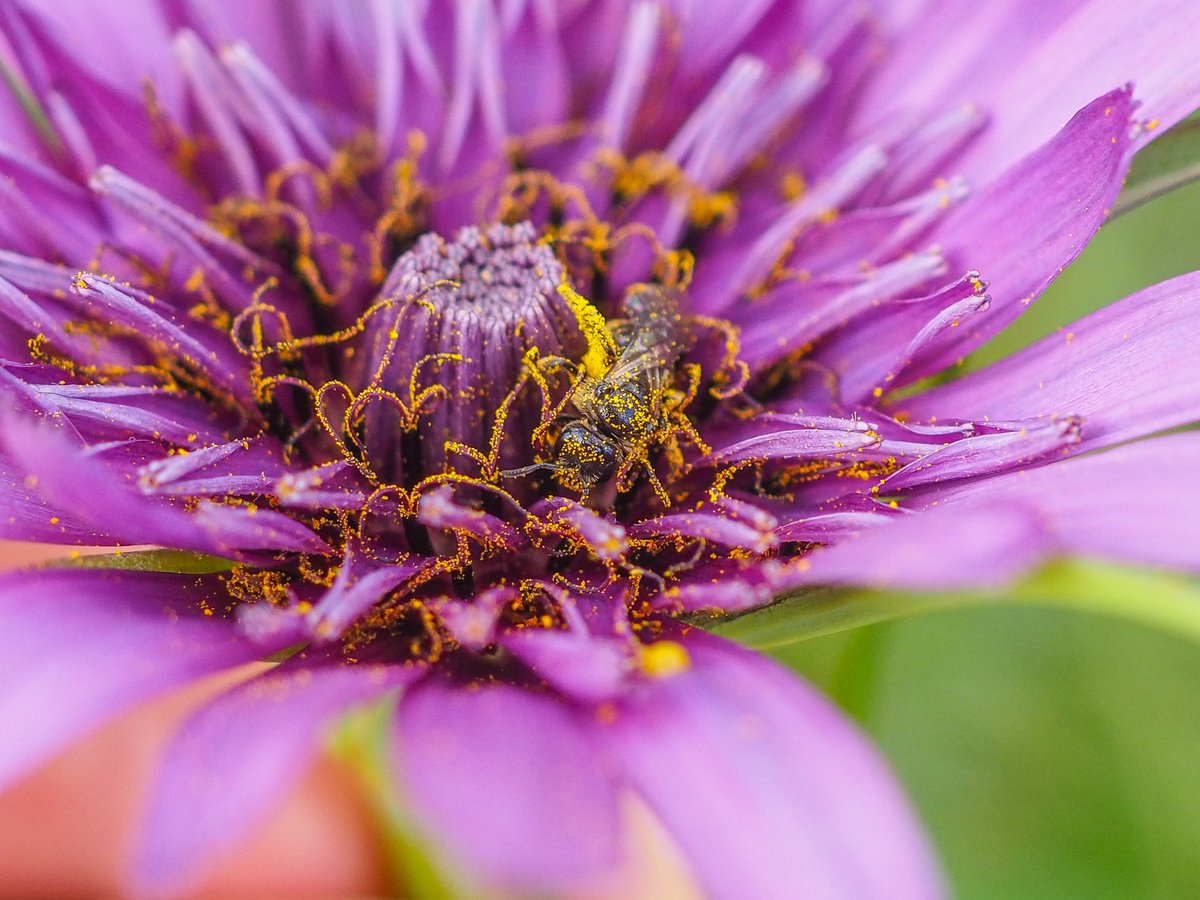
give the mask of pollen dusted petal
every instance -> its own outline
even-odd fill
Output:
[[[500,616],[503,609],[518,600],[519,594],[515,588],[501,585],[478,593],[469,600],[458,600],[450,598],[435,599],[431,606],[450,636],[464,648],[478,653],[496,642]]]
[[[746,322],[743,340],[743,359],[754,369],[760,369],[802,349],[807,344],[846,325],[856,317],[920,291],[925,285],[945,272],[946,264],[940,253],[929,252],[911,255],[870,273],[855,285],[831,285],[798,283],[786,284],[762,297],[726,311],[734,322]],[[812,312],[798,316],[788,313],[797,307],[811,308]]]
[[[887,523],[890,517],[884,512],[852,511],[820,513],[787,522],[776,529],[776,537],[781,541],[797,541],[824,544],[831,544],[859,534],[868,529]]]
[[[1192,273],[1146,289],[1085,318],[986,369],[915,396],[899,404],[911,418],[955,417],[977,421],[1026,419],[1043,421],[1056,416],[1080,415],[1086,423],[1077,451],[1111,445],[1196,421],[1200,407],[1200,358],[1194,347],[1200,297],[1200,276]]]
[[[659,537],[671,538],[680,537],[698,538],[725,546],[744,549],[760,554],[768,553],[776,547],[777,541],[771,530],[760,527],[722,515],[697,511],[688,513],[677,513],[639,522],[630,528],[630,536],[634,538]]]
[[[567,498],[559,497],[547,497],[530,508],[531,515],[542,522],[552,530],[563,527],[576,534],[584,541],[590,552],[599,558],[615,560],[621,558],[627,548],[626,531],[611,515],[602,513]]]
[[[666,612],[733,612],[752,609],[765,605],[778,595],[782,582],[778,579],[784,566],[772,560],[749,567],[724,565],[699,566],[681,573],[679,582],[657,596],[653,602],[654,608]]]
[[[813,355],[817,363],[827,363],[838,379],[838,390],[843,401],[872,404],[900,380],[911,366],[925,372],[929,364],[928,356],[937,349],[937,342],[946,330],[970,325],[972,317],[990,308],[991,296],[986,291],[988,286],[977,271],[971,271],[930,294],[896,303],[879,312],[860,319],[853,328],[845,328],[831,335]],[[891,338],[895,329],[909,327],[914,307],[927,307],[930,317],[903,349],[895,345]]]
[[[223,505],[204,500],[189,511],[169,501],[146,496],[139,491],[131,474],[107,465],[69,440],[62,430],[24,417],[6,417],[0,437],[9,456],[32,480],[31,484],[51,503],[78,512],[86,523],[116,542],[157,544],[233,557],[243,556],[243,551],[288,550],[322,554],[330,549],[319,537],[301,523],[271,510]]]
[[[515,551],[527,543],[523,535],[512,525],[497,516],[455,501],[453,488],[448,485],[441,485],[433,490],[423,494],[418,502],[416,520],[427,527],[473,536],[487,544]]]
[[[361,553],[354,553],[347,550],[336,580],[306,616],[306,623],[311,634],[322,641],[330,641],[341,635],[344,630],[365,614],[390,592],[433,562],[426,558],[412,558],[395,565],[378,565]]]
[[[113,167],[103,166],[89,178],[89,185],[102,197],[111,198],[112,202],[140,222],[152,228],[203,271],[204,277],[224,300],[239,312],[251,304],[253,292],[249,286],[232,275],[217,257],[224,255],[232,263],[247,266],[268,276],[281,274],[278,267],[220,233],[211,226],[148,187]]]
[[[747,251],[745,242],[731,239],[724,243],[724,253],[731,259],[723,259],[721,251],[717,251],[711,263],[730,274],[715,285],[701,283],[697,286],[694,303],[701,312],[722,314],[732,302],[767,277],[787,243],[832,211],[847,203],[887,167],[887,156],[877,147],[868,145],[844,160],[837,168],[788,206],[774,211],[762,221],[747,224],[742,227],[754,237]]]
[[[61,383],[61,378],[51,383],[24,382],[24,392],[35,398],[38,409],[65,417],[77,431],[94,443],[130,438],[169,443],[183,448],[216,444],[222,440],[221,414],[192,396],[156,387]]]
[[[128,327],[150,342],[160,342],[171,354],[209,380],[209,388],[226,391],[250,408],[253,402],[250,394],[247,374],[236,354],[226,345],[216,343],[209,334],[196,334],[167,310],[154,310],[155,298],[129,287],[113,284],[89,274],[81,274],[67,296],[75,295],[82,299],[92,314],[98,313],[109,320]]]
[[[1078,417],[1068,416],[1063,419],[1002,425],[993,433],[976,435],[945,445],[910,463],[881,481],[879,489],[884,492],[903,490],[921,485],[938,484],[962,478],[982,477],[1041,461],[1047,461],[1054,454],[1060,455],[1079,444],[1081,431],[1085,430],[1085,422]]]
[[[517,656],[534,674],[563,695],[587,703],[601,703],[622,696],[629,688],[630,680],[637,671],[637,649],[631,638],[610,638],[595,636],[576,630],[525,629],[506,634],[500,642],[503,647]]]
[[[777,427],[764,433],[718,446],[711,455],[699,462],[710,466],[749,460],[783,460],[824,459],[874,446],[879,443],[879,435],[859,430],[823,428],[818,427],[796,428]]]

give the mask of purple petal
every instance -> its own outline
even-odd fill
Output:
[[[297,521],[271,510],[202,502],[190,510],[174,505],[171,498],[147,497],[136,488],[135,473],[107,463],[70,442],[62,430],[24,417],[9,416],[4,419],[0,440],[16,469],[26,475],[25,485],[33,485],[49,504],[71,510],[85,523],[118,543],[148,543],[235,557],[242,550],[284,550],[319,553],[329,549],[317,535]],[[11,499],[20,507],[23,498],[16,494]]]
[[[844,426],[823,427],[819,424],[808,425],[802,428],[788,427],[788,421],[772,419],[768,420],[753,419],[724,439],[739,438],[728,443],[714,441],[714,452],[698,462],[704,465],[715,465],[750,460],[833,458],[877,445],[880,437],[864,428],[848,424]],[[760,430],[773,426],[773,430],[750,437],[740,438],[740,434],[749,429]]]
[[[867,512],[850,511],[844,512],[823,513],[788,522],[777,529],[776,533],[779,540],[818,543],[833,543],[849,537],[857,536],[864,530],[888,522],[888,516]]]
[[[742,357],[755,370],[775,362],[820,337],[843,328],[853,318],[912,293],[945,272],[945,263],[939,252],[921,252],[884,265],[853,286],[834,291],[816,289],[817,300],[812,298],[813,288],[802,282],[788,284],[751,303],[724,311],[738,324],[745,322]]]
[[[453,486],[444,483],[421,495],[418,503],[416,520],[427,527],[473,536],[484,542],[512,550],[518,549],[526,543],[524,536],[514,527],[499,517],[456,501]]]
[[[1060,551],[1200,572],[1200,508],[1195,499],[1200,496],[1200,434],[1191,432],[1160,437],[1028,471],[1019,471],[942,493],[943,499],[954,504],[946,512],[971,511],[974,515],[1017,506],[1035,510],[1049,539],[1042,542]]]
[[[90,729],[143,700],[213,672],[261,657],[272,650],[238,639],[229,620],[200,616],[201,604],[208,600],[216,607],[224,590],[216,580],[163,573],[44,570],[9,574],[0,580],[0,654],[7,676],[0,681],[0,719],[4,724],[0,747],[0,784],[15,779]]]
[[[476,594],[467,601],[447,597],[434,600],[431,607],[450,636],[462,646],[474,652],[480,652],[488,645],[495,642],[501,611],[520,597],[519,592],[515,587],[503,585],[486,589]],[[539,633],[541,629],[532,629]]]
[[[181,455],[164,457],[142,466],[139,472],[139,479],[143,492],[190,496],[270,493],[275,484],[287,472],[279,443],[268,436],[210,445]]]
[[[588,507],[567,498],[551,496],[537,502],[529,510],[539,526],[552,533],[565,533],[582,541],[593,555],[600,559],[609,560],[619,559],[627,549],[626,530],[616,522],[611,513],[604,515]]]
[[[603,638],[577,631],[542,629],[525,629],[505,634],[501,640],[503,647],[513,653],[541,679],[568,696],[588,702],[600,702],[612,699],[622,692],[636,664],[636,648],[629,640]]]
[[[844,584],[886,588],[942,590],[963,587],[1004,584],[1044,560],[1055,547],[1034,507],[1014,503],[995,506],[941,509],[898,517],[825,549],[817,550],[803,560],[790,579],[793,586],[808,584]]]
[[[617,865],[620,851],[616,785],[601,760],[599,742],[591,722],[558,698],[501,684],[460,685],[431,679],[415,687],[400,700],[396,735],[399,778],[416,820],[445,852],[454,867],[490,890],[527,895],[558,892]]]
[[[401,667],[369,666],[327,666],[312,668],[286,665],[214,699],[186,722],[169,746],[153,787],[138,846],[137,875],[140,887],[158,892],[181,890],[233,848],[305,772],[318,752],[322,733],[336,717],[415,676]]]
[[[979,270],[989,282],[990,306],[963,319],[962,327],[941,329],[921,350],[920,365],[911,365],[903,381],[943,369],[1007,325],[1075,258],[1100,225],[1121,186],[1128,164],[1133,103],[1127,88],[1102,96],[1080,111],[1050,142],[1024,159],[996,181],[955,208],[938,225],[932,237],[939,242],[952,271]],[[886,375],[893,361],[904,357],[913,338],[925,328],[937,312],[918,305],[903,322],[889,322],[886,329],[855,334],[854,345],[872,344],[875,353],[864,356],[845,346],[816,356],[841,376],[843,396],[863,396]]]
[[[1193,537],[1200,531],[1200,509],[1194,501],[1200,494],[1200,476],[1194,462],[1200,458],[1200,434],[1187,433],[1154,439],[1037,468],[1019,470],[957,487],[945,486],[934,495],[928,509],[901,516],[826,549],[814,551],[789,579],[789,584],[843,584],[888,588],[941,590],[1002,585],[1061,553],[1093,555],[1121,561],[1200,571],[1200,546]]]
[[[27,481],[27,473],[0,454],[0,537],[13,540],[45,542],[51,544],[76,545],[96,545],[106,543],[102,532],[70,512],[30,491]]]
[[[728,547],[748,549],[756,554],[764,554],[775,548],[777,540],[773,532],[776,523],[749,523],[722,515],[703,512],[687,512],[670,514],[639,522],[630,529],[630,535],[635,538],[664,537],[670,540],[683,536],[697,538]]]
[[[504,47],[500,57],[504,90],[505,117],[511,131],[517,134],[526,133],[539,126],[552,125],[566,120],[569,114],[570,84],[554,6],[530,4],[523,9],[517,5],[510,5],[507,11],[515,21],[502,23],[504,34]]]
[[[1128,163],[1133,102],[1128,88],[1102,95],[1080,110],[1051,141],[1013,167],[1002,177],[951,212],[939,225],[934,238],[942,241],[946,258],[982,272],[991,282],[991,306],[970,319],[971,328],[943,332],[939,357],[928,365],[935,370],[951,363],[964,351],[990,337],[1019,315],[1027,301],[1036,296],[1080,251],[1107,216],[1108,211],[1123,182]]]
[[[1046,4],[1030,0],[990,3],[983,10],[949,0],[927,4],[918,19],[896,39],[897,55],[885,65],[864,104],[866,109],[923,105],[934,97],[938,106],[971,100],[990,112],[991,123],[986,135],[966,153],[961,165],[965,175],[982,176],[996,172],[1049,137],[1062,121],[1097,95],[1132,80],[1143,120],[1157,119],[1165,129],[1194,110],[1200,100],[1200,61],[1195,54],[1168,52],[1186,35],[1200,32],[1200,8],[1187,0],[1154,0],[1134,5],[1117,0],[1068,4]]]
[[[829,704],[773,662],[695,629],[678,634],[691,660],[685,670],[651,680],[621,705],[605,732],[632,787],[642,795],[684,851],[708,895],[717,898],[773,897],[838,898],[931,898],[943,895],[937,866],[902,793],[867,741]]]
[[[103,55],[79,54],[77,59],[98,77],[102,77],[132,96],[139,95],[149,77],[159,91],[177,79],[177,72],[169,55],[145,52],[147,47],[161,47],[169,44],[169,26],[160,6],[156,4],[131,4],[122,0],[21,0],[20,4],[46,19],[47,32],[67,37],[76,29],[82,29],[106,51]]]
[[[935,449],[883,479],[878,488],[884,492],[902,490],[920,485],[938,485],[961,478],[974,478],[1007,470],[1061,454],[1079,443],[1082,423],[1078,417],[1071,416],[1042,422],[1017,422],[993,433],[970,436]]]
[[[696,611],[729,612],[756,608],[767,604],[780,593],[781,586],[788,584],[777,579],[784,568],[772,559],[743,567],[721,563],[699,566],[680,574],[679,582],[656,596],[653,601],[654,608],[672,612]]]
[[[914,419],[964,419],[969,421],[1039,419],[1078,415],[1085,419],[1079,450],[1109,445],[1194,421],[1200,408],[1200,354],[1195,353],[1194,336],[1200,325],[1200,275],[1190,274],[1152,287],[1113,304],[991,367],[903,401],[904,411]]]
[[[202,446],[223,441],[222,431],[217,427],[218,415],[206,402],[176,391],[168,391],[161,388],[90,384],[36,384],[26,382],[22,390],[35,398],[39,408],[60,413],[68,418],[73,426],[93,444],[130,437],[171,443],[184,447]]]
[[[405,582],[430,564],[432,560],[427,557],[413,557],[395,565],[378,565],[367,556],[348,547],[336,579],[306,617],[306,623],[311,634],[321,640],[331,640],[341,635],[347,627],[362,616],[389,592]]]

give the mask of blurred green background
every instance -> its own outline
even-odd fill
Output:
[[[1200,644],[1127,622],[1053,609],[993,608],[931,614],[798,643],[774,653],[844,703],[882,747],[910,791],[941,852],[955,894],[965,900],[1039,900],[1043,898],[1200,898]],[[1200,267],[1200,183],[1141,206],[1108,224],[1080,257],[1017,323],[968,363],[983,365],[1139,288]]]

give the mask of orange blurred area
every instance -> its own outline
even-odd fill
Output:
[[[213,678],[142,706],[77,743],[0,796],[0,891],[6,896],[112,896],[129,884],[128,868],[136,826],[158,758],[168,738],[186,714],[208,696],[253,672],[238,671]],[[352,776],[333,761],[323,758],[290,795],[231,857],[218,862],[196,896],[366,896],[384,893],[386,881],[373,827]]]
[[[188,713],[214,694],[262,669],[250,666],[214,677],[152,701],[106,725],[44,764],[33,774],[0,795],[0,896],[114,896],[129,885],[128,869],[135,832],[156,762],[169,738]],[[218,862],[196,896],[369,896],[385,893],[386,881],[376,833],[353,777],[334,761],[323,757],[292,793],[230,858]],[[0,570],[35,565],[79,552],[109,552],[109,548],[77,548],[0,541]]]

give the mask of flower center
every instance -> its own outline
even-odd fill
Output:
[[[367,331],[361,367],[352,382],[356,389],[394,402],[377,405],[364,424],[367,458],[381,479],[413,483],[430,474],[450,472],[479,476],[484,465],[478,455],[491,453],[490,468],[512,468],[529,461],[529,438],[538,426],[542,400],[531,390],[516,398],[511,393],[528,374],[527,354],[572,356],[580,351],[580,337],[572,312],[557,290],[567,277],[549,244],[538,242],[535,228],[528,222],[510,226],[498,223],[485,230],[467,226],[451,242],[429,232],[397,260],[380,293],[385,302],[399,303],[398,311],[374,319]],[[412,385],[408,400],[414,401],[426,381],[435,392],[426,403],[427,416],[405,416],[401,387]],[[436,380],[420,374],[436,367]]]

